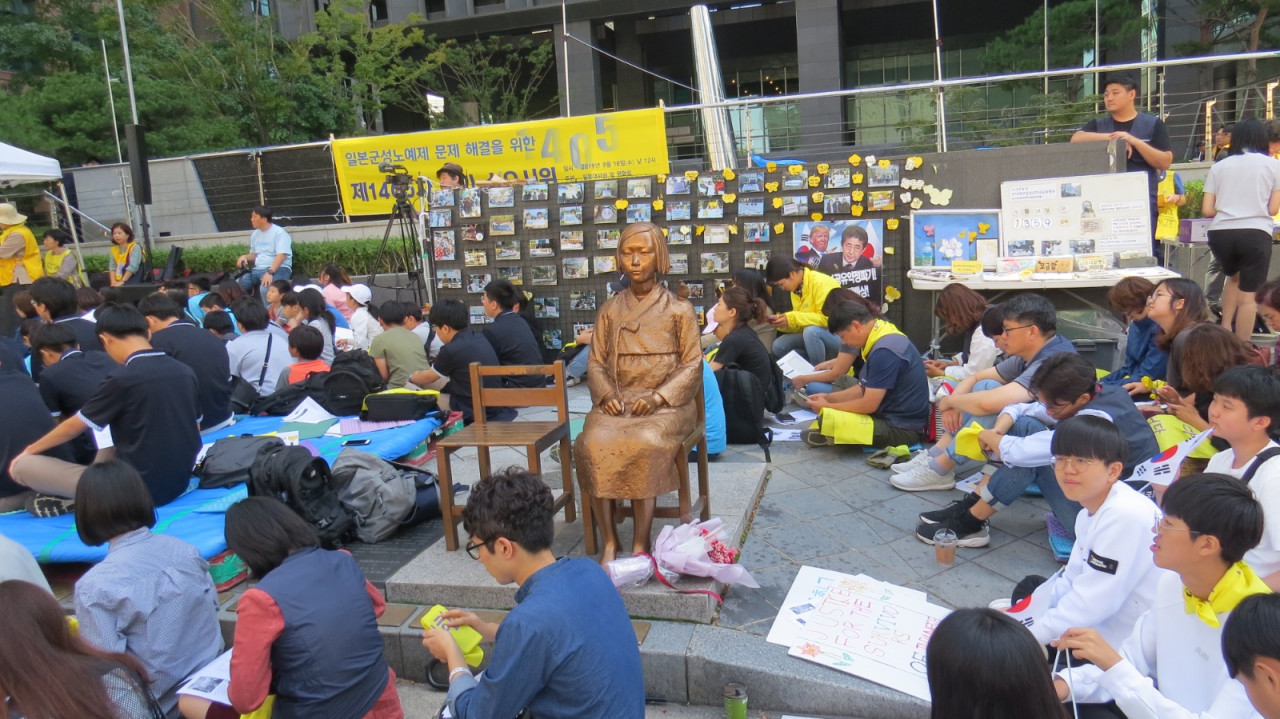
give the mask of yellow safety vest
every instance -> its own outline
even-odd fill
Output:
[[[6,286],[15,283],[17,270],[20,265],[25,269],[30,282],[43,276],[43,268],[38,244],[33,233],[23,224],[9,226],[0,232],[0,240],[16,232],[24,238],[24,254],[20,257],[0,259],[0,286]]]
[[[72,254],[72,250],[63,248],[63,252],[59,253],[48,251],[44,254],[43,267],[45,276],[55,277],[61,269],[62,264],[68,254]],[[76,270],[67,280],[77,287],[83,286],[83,279],[80,266],[78,260],[76,262]]]
[[[1155,231],[1156,239],[1176,238],[1179,230],[1178,206],[1174,204],[1164,204],[1164,198],[1175,193],[1176,189],[1173,171],[1167,171],[1157,187],[1157,204],[1159,209]]]

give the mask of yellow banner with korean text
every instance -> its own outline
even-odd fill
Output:
[[[546,182],[578,181],[664,174],[670,171],[663,112],[658,108],[524,122],[336,140],[331,143],[344,209],[349,216],[390,214],[395,200],[379,164],[390,163],[404,167],[412,177],[423,176],[434,184],[436,171],[447,161],[462,165],[470,185],[496,175],[509,181]]]

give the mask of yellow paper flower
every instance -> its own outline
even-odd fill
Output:
[[[788,173],[793,176],[802,174],[804,168],[800,165],[789,165],[788,168]]]
[[[851,184],[862,184],[864,180],[864,175],[861,173],[856,173],[851,175]]]
[[[615,208],[619,210],[625,210],[629,205],[628,200],[624,199],[620,199],[615,202]]]
[[[902,297],[901,293],[896,287],[889,285],[884,288],[885,298],[886,302],[894,302]]]
[[[660,211],[664,209],[664,200],[661,198],[657,198],[652,201],[652,210]]]
[[[891,165],[891,161],[887,159],[882,159],[878,161],[878,167],[888,169]]]
[[[698,172],[693,170],[685,171],[685,178],[690,181],[696,181],[698,177]]]
[[[821,181],[821,176],[815,174],[809,177],[807,181],[810,187],[818,187]]]
[[[811,219],[816,222],[823,220],[823,214],[820,212],[815,212],[811,214]]]
[[[694,228],[697,236],[702,236],[705,230],[705,225],[699,225]]]
[[[828,173],[830,168],[828,163],[821,163],[817,165],[817,174],[824,175]]]
[[[722,176],[724,180],[728,181],[732,181],[736,178],[736,174],[733,169],[727,168],[723,170]]]
[[[1165,380],[1154,380],[1148,376],[1143,376],[1141,381],[1144,386],[1150,393],[1151,399],[1159,401],[1158,390],[1166,385]]]
[[[738,225],[729,225],[728,229],[731,235],[738,235]]]
[[[892,230],[896,230],[899,226],[899,218],[890,218],[886,220],[886,225],[887,229]]]
[[[860,204],[853,204],[850,209],[850,213],[855,217],[859,217],[863,214],[864,210],[863,206]]]
[[[782,208],[783,203],[783,199],[779,197],[773,197],[772,200],[772,206],[776,209]]]
[[[766,163],[766,170],[771,173],[777,171],[777,166],[776,162],[770,161]]]
[[[656,176],[656,178],[658,183],[663,183],[663,185],[666,181],[667,175],[665,174],[660,174]]]
[[[736,200],[736,194],[732,193],[726,193],[722,198],[726,204],[733,204]]]
[[[767,192],[772,193],[778,191],[779,183],[775,181],[765,183],[765,188]]]
[[[820,191],[812,193],[811,198],[813,202],[818,203],[823,202],[824,198],[824,193]]]
[[[865,194],[863,190],[856,190],[851,192],[851,198],[853,202],[863,202]]]
[[[775,224],[772,229],[775,235],[781,235],[785,230],[785,224],[780,222]]]
[[[862,161],[862,157],[858,154],[853,154],[849,156],[848,161],[850,165],[856,167],[860,165]]]

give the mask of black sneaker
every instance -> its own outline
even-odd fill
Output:
[[[963,498],[952,502],[947,506],[941,509],[919,514],[919,521],[923,524],[937,524],[961,513],[967,513],[968,509],[977,504],[979,498],[976,493],[970,493]]]
[[[48,495],[36,493],[26,500],[25,509],[31,514],[40,518],[49,518],[67,515],[73,513],[74,500]]]
[[[930,545],[934,544],[933,538],[936,532],[942,529],[950,529],[956,533],[958,547],[976,548],[987,546],[990,540],[989,531],[987,522],[979,520],[966,511],[934,524],[925,523],[919,525],[916,529],[916,535],[919,540]]]

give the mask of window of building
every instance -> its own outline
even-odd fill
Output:
[[[477,12],[486,11],[493,9],[505,7],[505,0],[473,0],[474,6]]]
[[[426,11],[428,15],[442,14],[446,13],[446,0],[426,0]]]
[[[250,13],[256,15],[263,17],[270,17],[271,13],[271,0],[249,0],[248,7]]]
[[[369,18],[371,23],[384,22],[388,20],[388,15],[387,0],[372,0],[369,5]]]

